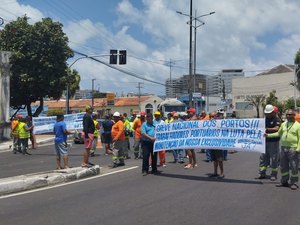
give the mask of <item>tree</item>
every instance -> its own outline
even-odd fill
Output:
[[[300,50],[298,50],[296,54],[294,62],[295,64],[296,81],[296,84],[293,85],[296,85],[297,90],[300,91]]]
[[[270,96],[266,97],[265,105],[264,104],[263,107],[268,104],[270,104],[277,107],[278,108],[278,112],[280,119],[283,113],[284,108],[284,104],[278,101],[278,98],[276,96],[276,90],[272,90],[269,94],[269,95]]]
[[[49,18],[45,18],[31,26],[28,22],[28,17],[25,16],[7,24],[0,34],[0,49],[14,52],[13,56],[10,58],[11,64],[11,85],[10,89],[11,95],[10,104],[15,110],[25,106],[29,116],[38,116],[43,109],[43,98],[47,96],[56,100],[60,99],[63,92],[66,88],[69,81],[74,87],[78,87],[80,79],[79,75],[76,71],[70,72],[66,62],[68,58],[72,57],[74,53],[68,46],[68,38],[62,30],[62,24],[58,22],[54,22]],[[40,104],[36,111],[32,115],[31,108],[31,103],[40,100]]]
[[[260,118],[260,108],[264,106],[266,97],[266,96],[262,94],[260,95],[254,95],[248,96],[246,97],[246,101],[250,102],[249,104],[253,105],[256,109],[257,114],[257,118]]]

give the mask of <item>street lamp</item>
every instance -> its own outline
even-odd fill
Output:
[[[69,71],[73,65],[77,62],[82,59],[89,58],[99,57],[110,56],[110,54],[104,54],[100,55],[86,56],[84,56],[78,58],[68,66]],[[66,114],[69,114],[69,100],[70,96],[69,91],[69,81],[67,81],[66,102]],[[94,80],[96,79],[93,79],[92,82],[92,89],[94,90]],[[93,94],[93,93],[92,94],[92,107],[94,103]],[[94,92],[93,90],[92,93],[93,92]]]
[[[199,19],[199,18],[211,15],[215,13],[216,12],[211,12],[207,14],[202,14],[204,15],[197,16],[197,12],[195,9],[195,16],[192,15],[192,6],[190,10],[190,15],[183,13],[179,11],[176,11],[178,14],[190,17],[190,19],[187,23],[190,27],[190,69],[189,77],[190,76],[189,98],[190,106],[192,103],[192,90],[191,86],[192,80],[191,82],[192,72],[192,56],[191,58],[192,52],[192,33],[191,31],[193,27],[194,29],[194,67],[193,86],[193,92],[195,92],[195,85],[196,67],[196,32],[197,28],[205,24],[204,22]],[[196,23],[200,22],[200,24],[199,25]],[[194,20],[194,26],[192,23]],[[191,1],[191,6],[192,4],[192,0]]]

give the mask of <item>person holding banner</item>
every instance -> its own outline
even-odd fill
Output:
[[[266,173],[269,163],[272,169],[270,180],[274,182],[277,178],[278,167],[279,147],[279,143],[280,137],[272,138],[267,137],[266,140],[266,148],[265,153],[262,153],[260,157],[259,168],[259,175],[256,179],[265,179],[266,177]],[[265,115],[265,121],[266,133],[274,133],[278,131],[280,126],[281,122],[276,113],[275,110],[274,106],[269,104],[265,107],[264,111]]]
[[[164,150],[160,151],[159,151],[158,155],[159,153],[160,166],[165,167],[166,167],[166,159],[165,154],[166,156],[166,151]],[[154,114],[155,120],[154,119],[155,124],[164,124],[165,122],[161,119],[161,115],[160,111],[156,111]]]
[[[196,167],[197,167],[196,157],[195,150],[193,149],[187,149],[186,152],[189,159],[189,163],[183,167],[186,169],[190,169]],[[189,108],[187,111],[189,118],[188,120],[198,120],[197,116],[195,114],[196,112],[195,108]]]
[[[173,153],[174,161],[172,162],[176,163],[178,162],[179,163],[184,163],[183,156],[183,149],[174,149],[176,150],[172,150],[172,155]],[[179,118],[179,115],[176,111],[173,115],[173,121],[172,119],[171,123],[175,123],[182,122]]]
[[[264,136],[269,138],[273,138],[280,137],[281,148],[280,157],[281,178],[281,182],[275,186],[279,187],[289,187],[289,180],[290,182],[290,189],[294,190],[298,189],[298,167],[299,161],[298,156],[300,149],[300,125],[295,119],[295,112],[293,109],[289,109],[286,113],[287,122],[282,123],[278,131],[274,133],[265,133]],[[290,172],[291,169],[291,174]]]
[[[81,165],[83,167],[89,167],[92,165],[89,161],[90,152],[94,138],[95,125],[92,118],[93,109],[90,105],[86,106],[86,113],[83,117],[83,129],[82,136],[84,140],[85,149],[83,155],[83,161]]]
[[[153,152],[154,143],[156,139],[155,138],[155,124],[153,121],[153,115],[149,112],[146,117],[146,122],[143,123],[141,129],[141,133],[142,137],[141,137],[143,156],[142,171],[142,175],[145,176],[149,173],[149,163],[150,155],[152,160],[151,163],[152,167],[152,171],[151,173],[156,175],[160,173],[157,169],[157,152]]]

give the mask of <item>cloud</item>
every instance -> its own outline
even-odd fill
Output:
[[[197,16],[215,11],[215,14],[200,18],[206,24],[196,29],[197,38],[196,40],[197,72],[204,74],[215,74],[222,69],[235,68],[245,69],[247,75],[252,75],[266,69],[285,63],[292,64],[300,42],[300,28],[298,24],[300,1],[296,0],[216,0],[212,1],[202,0],[193,1],[193,9],[197,11]],[[74,18],[70,21],[63,20],[64,29],[70,40],[70,47],[88,54],[108,54],[109,49],[126,49],[128,53],[127,65],[120,67],[140,76],[164,83],[169,78],[170,68],[167,61],[174,60],[171,69],[173,78],[183,74],[187,74],[189,70],[189,26],[187,22],[190,17],[177,14],[176,11],[181,11],[189,15],[189,0],[144,0],[140,1],[126,0],[120,0],[110,12],[114,13],[109,22],[86,17]],[[99,79],[101,90],[115,90],[119,92],[136,91],[137,82],[144,82],[144,89],[154,93],[164,94],[164,87],[148,83],[89,60],[80,60],[74,66],[82,76],[82,88],[90,88],[92,78]],[[38,20],[43,16],[41,12],[28,4],[24,5],[14,2],[8,10],[22,16],[24,12],[34,20]],[[0,8],[1,15],[14,17]],[[107,55],[100,59],[108,63]],[[106,13],[104,7],[99,13]]]

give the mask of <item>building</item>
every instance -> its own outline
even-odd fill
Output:
[[[140,111],[144,111],[147,113],[154,113],[157,109],[158,104],[164,100],[156,96],[135,96],[133,97],[120,97],[111,99],[105,98],[94,98],[94,107],[97,112],[102,116],[112,113],[116,111],[130,115],[134,112],[139,113]],[[70,100],[69,105],[70,111],[75,113],[84,111],[86,105],[92,105],[92,99],[80,99],[78,100]],[[63,99],[57,101],[53,100],[49,101],[44,101],[44,105],[48,106],[48,110],[60,110],[64,112],[66,111],[66,101]],[[35,105],[39,104],[39,102],[32,104]]]
[[[171,79],[166,80],[165,85],[166,83],[166,97],[169,98],[179,98],[184,95],[188,95],[189,93],[189,84],[191,76],[187,75],[183,75],[182,77],[175,79],[169,80]],[[192,75],[192,78],[191,84],[192,92],[194,93],[201,93],[201,95],[206,95],[206,75],[198,74],[194,75],[196,76]]]
[[[250,118],[256,116],[256,110],[250,102],[246,100],[247,96],[260,95],[264,95],[269,96],[269,93],[275,90],[278,101],[283,101],[294,97],[295,89],[291,84],[294,80],[294,65],[280,65],[273,68],[266,72],[257,75],[253,77],[249,77],[237,78],[233,79],[232,85],[233,105],[235,110],[240,117],[246,117]],[[259,115],[263,115],[263,110],[262,108]]]

